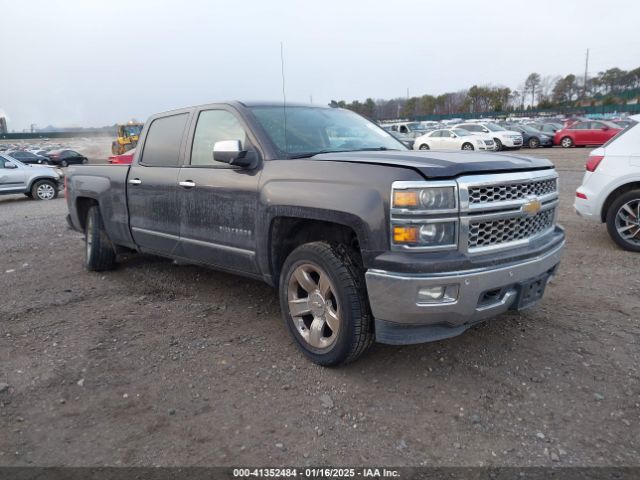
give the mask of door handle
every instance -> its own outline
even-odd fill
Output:
[[[196,186],[196,183],[190,180],[185,180],[187,181],[182,181],[178,182],[179,186],[186,188],[192,188]]]
[[[142,181],[140,179],[136,178],[128,180],[130,181],[127,182],[132,185],[138,185],[142,184]]]

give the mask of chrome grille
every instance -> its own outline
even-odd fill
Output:
[[[555,178],[550,179],[521,183],[515,183],[503,185],[479,186],[469,188],[469,204],[478,204],[513,200],[524,199],[529,196],[533,195],[540,196],[548,195],[557,191],[557,182]]]
[[[477,248],[490,246],[529,238],[547,230],[553,226],[555,213],[555,208],[551,208],[543,211],[532,217],[514,217],[489,221],[469,222],[468,247],[471,250]]]

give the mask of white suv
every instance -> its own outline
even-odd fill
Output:
[[[496,150],[502,150],[506,148],[520,149],[523,144],[523,138],[520,132],[507,130],[494,123],[489,122],[485,123],[461,123],[456,125],[455,128],[462,128],[474,134],[485,135],[491,135],[496,143]]]
[[[582,184],[577,190],[574,206],[580,216],[600,222],[606,222],[608,231],[613,240],[623,249],[640,252],[640,124],[634,123],[621,132],[601,147],[593,150],[590,154]],[[629,117],[636,122],[640,122],[640,115]]]

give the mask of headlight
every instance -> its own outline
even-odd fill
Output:
[[[393,198],[392,207],[401,209],[438,211],[445,210],[452,210],[457,208],[456,195],[456,191],[454,187],[433,187],[418,189],[405,189],[393,191]]]
[[[434,221],[429,223],[419,224],[415,224],[393,225],[393,242],[397,245],[404,245],[412,247],[444,247],[451,246],[455,247],[457,244],[456,231],[457,221]]]

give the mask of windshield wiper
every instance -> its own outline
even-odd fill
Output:
[[[400,151],[397,149],[390,149],[386,147],[383,146],[379,147],[373,147],[356,149],[342,150],[322,150],[314,152],[309,152],[301,154],[294,155],[287,157],[290,159],[294,159],[307,158],[318,155],[322,154],[333,153],[358,152],[363,151],[389,151],[387,150]]]

